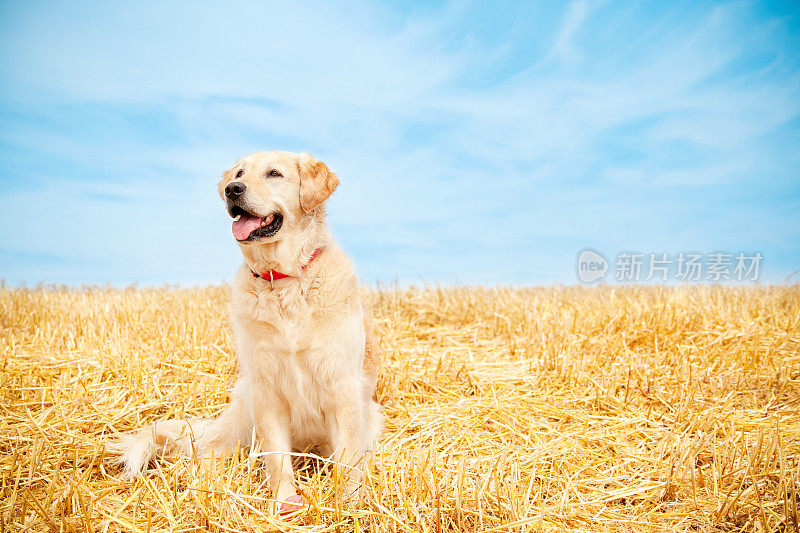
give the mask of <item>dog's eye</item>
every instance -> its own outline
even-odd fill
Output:
[[[237,172],[235,177],[238,178],[240,178],[243,174],[243,170],[241,169],[240,168]]]
[[[279,178],[282,177],[282,174],[278,171],[274,169],[270,171],[269,171],[267,175],[267,177],[275,178]]]

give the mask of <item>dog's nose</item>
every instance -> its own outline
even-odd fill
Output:
[[[225,196],[230,199],[236,199],[244,193],[246,189],[246,185],[241,182],[234,181],[228,184],[225,188]]]

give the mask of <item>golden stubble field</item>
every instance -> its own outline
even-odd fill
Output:
[[[236,369],[228,320],[228,287],[193,289],[0,289],[0,527],[4,531],[263,531],[268,530],[355,531],[797,531],[800,482],[800,287],[617,287],[368,289],[363,293],[373,308],[385,363],[379,394],[387,415],[384,436],[370,460],[361,509],[346,508],[337,500],[332,473],[321,461],[296,459],[304,489],[314,503],[311,511],[284,521],[271,514],[263,471],[243,453],[204,470],[192,459],[162,461],[134,481],[124,481],[105,448],[117,434],[163,418],[215,415],[224,406]]]

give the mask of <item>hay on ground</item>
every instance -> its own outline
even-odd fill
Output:
[[[367,503],[356,509],[341,505],[329,466],[303,456],[294,460],[314,509],[283,521],[269,512],[269,495],[260,466],[242,453],[205,470],[189,458],[161,461],[133,481],[124,481],[104,450],[116,435],[164,418],[214,416],[224,407],[236,371],[227,308],[229,289],[0,288],[0,531],[254,531],[277,530],[342,531],[797,531],[800,487],[800,287],[783,287],[447,288],[366,290],[372,306],[386,364],[378,391],[387,416],[384,436],[371,458],[364,491]]]

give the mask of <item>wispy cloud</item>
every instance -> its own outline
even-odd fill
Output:
[[[244,152],[271,147],[313,151],[328,161],[343,177],[330,217],[341,239],[354,253],[366,279],[430,279],[496,282],[572,282],[574,253],[589,244],[607,250],[764,249],[777,279],[800,264],[797,213],[800,161],[792,149],[800,138],[800,39],[796,14],[766,10],[755,4],[633,6],[577,1],[562,7],[517,5],[501,10],[457,2],[420,10],[353,2],[349,6],[237,3],[225,9],[194,3],[42,5],[4,4],[1,8],[0,156],[4,163],[0,178],[9,193],[0,201],[3,223],[0,247],[74,258],[66,274],[58,265],[19,262],[0,273],[12,280],[31,279],[31,271],[48,280],[127,281],[134,279],[177,281],[217,280],[228,275],[237,259],[213,185],[221,170]]]

